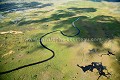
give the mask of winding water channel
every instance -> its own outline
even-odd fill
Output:
[[[43,63],[52,59],[53,57],[54,59],[55,53],[54,51],[43,44],[42,39],[46,36],[55,32],[59,32],[64,36],[69,37],[73,37],[78,35],[79,33],[80,35],[80,31],[79,28],[75,26],[75,22],[79,20],[79,18],[76,19],[76,20],[72,22],[72,26],[77,30],[77,33],[73,35],[68,35],[64,34],[61,30],[57,30],[50,32],[47,33],[42,36],[41,36],[40,40],[40,44],[43,45],[41,46],[48,50],[52,53],[52,54],[53,55],[48,58],[41,61],[36,62],[25,65],[18,67],[14,69],[8,70],[9,71],[0,72],[0,75],[6,74],[20,69],[34,65],[38,64]]]

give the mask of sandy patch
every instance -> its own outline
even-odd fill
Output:
[[[1,32],[0,33],[1,34],[20,34],[24,33],[20,31],[16,31],[10,30],[11,31]]]
[[[10,55],[16,53],[12,50],[11,50],[7,53],[2,55],[2,57],[4,57],[8,55]]]

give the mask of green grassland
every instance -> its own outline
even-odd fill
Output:
[[[120,14],[117,10],[119,9],[119,5],[118,3],[100,2],[84,1],[74,0],[66,0],[54,1],[56,0],[41,1],[37,1],[43,4],[52,3],[53,3],[53,5],[40,8],[37,8],[27,9],[23,11],[15,11],[7,13],[0,10],[0,14],[4,16],[5,17],[0,19],[0,32],[4,32],[12,30],[15,31],[20,31],[23,33],[19,34],[0,34],[0,72],[2,72],[13,69],[20,66],[36,62],[42,60],[46,59],[52,55],[52,53],[41,46],[39,42],[40,37],[46,33],[50,32],[54,30],[63,30],[64,33],[68,35],[72,35],[76,33],[76,29],[72,26],[72,22],[76,20],[79,16],[80,19],[74,24],[80,29],[80,34],[76,36],[71,38],[61,35],[60,32],[56,32],[48,35],[44,38],[43,42],[46,46],[55,51],[55,57],[52,59],[46,62],[28,67],[9,73],[2,75],[0,75],[0,80],[96,80],[99,76],[97,72],[95,72],[97,71],[84,73],[80,68],[76,66],[78,64],[83,65],[87,65],[91,63],[92,62],[101,62],[106,66],[108,70],[112,75],[109,79],[105,77],[101,77],[99,80],[119,80],[120,78],[120,17],[119,13]],[[117,56],[106,56],[108,55],[101,57],[98,55],[102,54],[107,53],[108,50],[112,51]],[[98,41],[89,41],[77,40],[80,39],[90,39],[92,38],[99,38],[102,40]],[[89,54],[89,49],[93,49],[94,48],[99,50],[95,53]],[[1,2],[0,4],[4,4],[4,2]],[[31,2],[35,1],[36,0],[31,0]],[[49,40],[52,39],[54,40]]]

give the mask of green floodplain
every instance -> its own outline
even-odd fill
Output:
[[[120,2],[113,2],[89,0],[1,0],[0,5],[0,72],[3,72],[11,70],[21,66],[33,63],[44,60],[52,56],[52,53],[40,44],[40,38],[47,33],[57,30],[61,30],[64,34],[69,35],[73,35],[78,32],[72,24],[78,17],[79,19],[73,24],[80,30],[79,34],[73,37],[69,37],[62,35],[59,31],[49,34],[42,38],[42,43],[49,48],[55,52],[55,56],[51,59],[45,62],[38,64],[26,67],[15,71],[0,75],[0,80],[97,80],[99,76],[98,70],[94,68],[93,72],[89,71],[85,72],[79,67],[76,65],[85,66],[90,64],[93,62],[101,62],[107,69],[111,75],[110,74],[109,78],[102,76],[98,80],[120,80]],[[107,53],[109,51],[116,55],[102,55]],[[106,70],[103,71],[106,72]]]

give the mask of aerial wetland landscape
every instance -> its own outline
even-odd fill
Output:
[[[0,80],[120,80],[120,0],[0,0]]]

